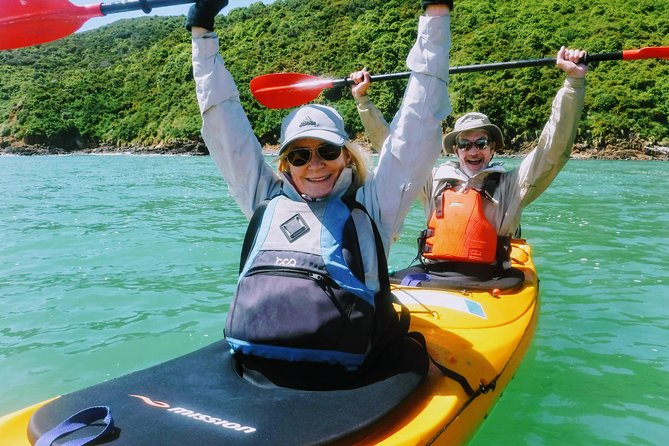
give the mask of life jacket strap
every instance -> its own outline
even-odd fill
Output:
[[[239,268],[239,274],[241,274],[257,236],[263,216],[270,200],[265,200],[256,208],[247,228],[245,235],[241,252]]]

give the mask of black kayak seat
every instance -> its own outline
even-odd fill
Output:
[[[92,406],[109,406],[114,419],[114,433],[95,444],[132,445],[257,445],[261,444],[284,445],[320,445],[342,440],[365,429],[383,418],[404,401],[422,383],[429,365],[423,346],[406,337],[399,345],[387,349],[383,360],[356,385],[335,386],[331,389],[318,388],[312,384],[303,389],[281,387],[266,380],[259,385],[241,377],[226,340],[222,340],[176,359],[62,396],[40,408],[31,418],[28,433],[32,444],[42,435],[73,414]],[[58,440],[55,446],[74,439],[86,437],[99,430],[99,426],[91,425]]]
[[[521,286],[524,282],[524,274],[520,269],[512,268],[499,272],[494,266],[470,263],[449,262],[438,262],[440,263],[422,264],[416,265],[391,273],[390,282],[397,285],[432,288],[437,289],[450,289],[478,291],[509,290]]]

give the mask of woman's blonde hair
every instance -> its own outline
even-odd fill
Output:
[[[352,168],[354,175],[354,183],[355,188],[361,187],[365,182],[368,172],[368,167],[369,163],[367,154],[364,151],[359,145],[347,139],[344,143],[344,147],[348,152],[350,156],[350,162],[348,166]],[[278,159],[278,170],[281,172],[289,172],[290,164],[287,160],[286,155],[290,150],[286,150]]]

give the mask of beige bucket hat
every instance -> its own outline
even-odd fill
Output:
[[[485,114],[476,112],[470,112],[460,117],[456,122],[453,131],[445,135],[443,139],[443,146],[447,153],[453,153],[453,148],[456,138],[461,132],[470,130],[479,129],[486,130],[495,142],[495,149],[502,149],[504,144],[503,135],[500,129],[495,125],[491,123],[489,119]]]

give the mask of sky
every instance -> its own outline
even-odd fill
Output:
[[[89,19],[82,27],[79,31],[84,31],[96,28],[110,23],[117,20],[143,16],[147,15],[140,11],[135,12],[117,13],[102,17]],[[186,15],[191,4],[184,4],[186,5],[158,8],[154,8],[150,15]],[[221,12],[225,13],[225,10],[248,6],[261,0],[230,0],[228,6]],[[107,3],[115,3],[114,0],[103,1],[99,0],[69,0],[76,5],[81,5]],[[262,3],[267,4],[273,3],[274,0],[262,0]]]

